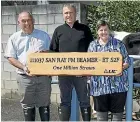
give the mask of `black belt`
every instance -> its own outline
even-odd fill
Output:
[[[30,76],[33,77],[39,77],[43,75],[33,75],[35,76]],[[27,76],[29,75],[23,74],[19,74],[23,76]]]

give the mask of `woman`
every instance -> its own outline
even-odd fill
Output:
[[[97,112],[97,120],[100,121],[108,121],[108,114],[109,110],[113,115],[113,117],[112,121],[121,121],[123,116],[124,107],[125,105],[128,88],[128,80],[127,69],[130,63],[129,57],[124,44],[120,41],[110,36],[108,23],[106,21],[102,20],[99,20],[97,24],[97,30],[98,38],[90,43],[88,50],[88,52],[120,52],[123,57],[123,72],[120,74],[116,76],[91,76],[90,78],[91,94],[94,98],[94,105],[95,109]]]

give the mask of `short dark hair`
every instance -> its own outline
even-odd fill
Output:
[[[108,28],[110,28],[108,22],[104,20],[99,20],[96,25],[96,29],[98,30],[101,26],[106,26],[107,24]]]

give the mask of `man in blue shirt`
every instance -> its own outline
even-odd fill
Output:
[[[32,16],[29,12],[21,12],[18,17],[18,23],[21,29],[21,30],[15,33],[10,37],[8,41],[7,46],[5,53],[5,56],[11,64],[17,68],[16,73],[17,71],[17,81],[19,89],[20,92],[23,97],[20,102],[24,112],[25,120],[26,121],[35,121],[35,107],[38,107],[41,119],[41,121],[49,121],[50,115],[50,111],[49,107],[50,103],[51,87],[51,78],[47,76],[33,76],[31,75],[27,65],[27,55],[30,53],[46,51],[49,49],[50,38],[48,34],[45,32],[40,30],[34,29],[34,20]]]

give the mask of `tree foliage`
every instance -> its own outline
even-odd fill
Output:
[[[97,2],[97,5],[89,5],[88,8],[88,18],[89,25],[94,35],[96,34],[96,24],[99,19],[103,19],[107,20],[110,26],[111,30],[116,31],[136,32],[140,27],[140,1],[108,1],[104,2]]]

